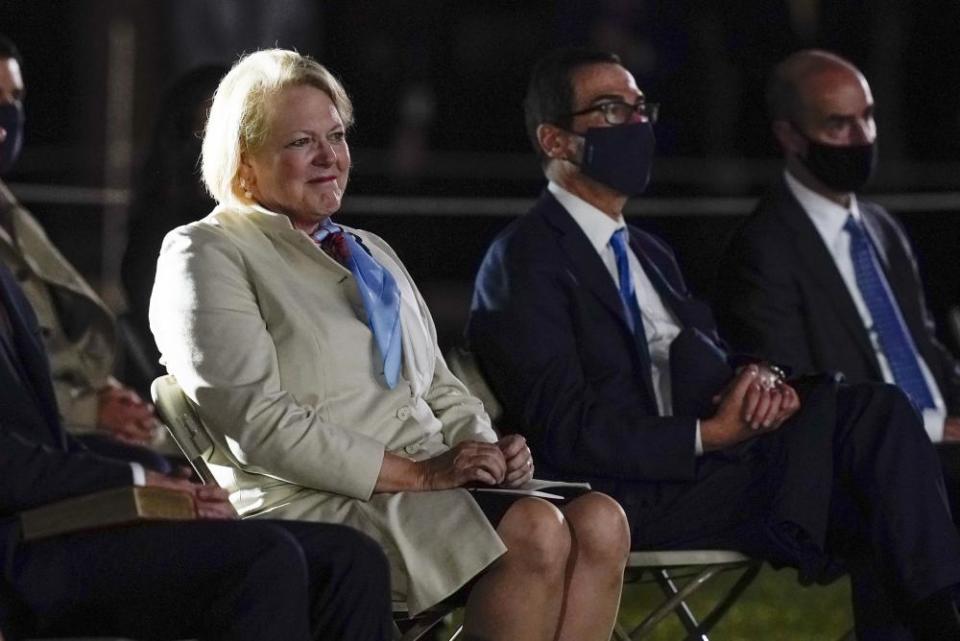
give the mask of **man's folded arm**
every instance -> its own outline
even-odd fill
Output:
[[[132,484],[133,476],[131,465],[127,462],[109,459],[84,451],[64,451],[50,448],[35,442],[4,426],[0,431],[0,467],[3,471],[3,481],[0,485],[0,510],[7,514],[74,496]]]

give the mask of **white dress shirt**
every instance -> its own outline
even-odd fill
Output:
[[[845,208],[806,187],[785,170],[784,177],[789,188],[814,225],[831,255],[866,328],[884,380],[889,383],[895,382],[887,359],[881,347],[871,314],[858,287],[850,251],[850,237],[844,226],[849,215],[862,222],[855,194],[851,194],[850,207]],[[933,442],[942,441],[946,415],[945,404],[936,381],[922,355],[917,352],[918,361],[925,381],[932,394],[936,408],[923,410],[924,427]],[[882,249],[877,242],[872,244],[883,260]]]
[[[640,309],[651,362],[651,376],[658,409],[661,416],[672,416],[671,373],[669,355],[670,345],[682,329],[674,314],[665,305],[632,250],[627,254],[637,302]],[[574,219],[598,254],[609,272],[615,286],[619,292],[619,275],[614,252],[610,244],[610,239],[616,231],[626,227],[622,217],[615,220],[600,210],[551,181],[547,186],[550,192]],[[695,453],[702,454],[702,442],[698,420],[695,439]]]

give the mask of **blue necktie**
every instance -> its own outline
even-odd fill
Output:
[[[881,269],[871,241],[861,223],[850,214],[843,228],[850,234],[850,253],[854,268],[857,285],[873,319],[874,328],[879,338],[880,345],[888,362],[895,382],[911,399],[920,410],[936,407],[932,395],[923,375],[914,344]]]
[[[373,258],[351,233],[346,233],[328,219],[312,236],[313,240],[325,248],[322,241],[339,234],[345,244],[345,252],[332,256],[350,270],[356,282],[367,316],[367,321],[383,359],[383,373],[389,388],[394,389],[398,381],[402,355],[400,312],[400,293],[395,280],[391,274]]]
[[[628,249],[626,240],[627,230],[624,228],[620,228],[615,231],[610,240],[610,245],[615,255],[618,274],[620,296],[627,312],[628,323],[634,334],[646,338],[641,313],[636,297],[635,287],[632,279],[628,257]]]

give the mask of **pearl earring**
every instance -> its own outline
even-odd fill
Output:
[[[253,194],[247,187],[245,180],[241,179],[240,182],[240,187],[243,191],[243,195],[248,199],[252,199]]]

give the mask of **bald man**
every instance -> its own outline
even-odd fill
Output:
[[[913,253],[902,226],[882,207],[858,198],[856,193],[870,178],[877,161],[873,96],[864,75],[851,63],[826,51],[806,50],[791,55],[776,68],[767,91],[773,131],[785,158],[784,174],[734,238],[727,254],[728,264],[721,270],[720,323],[727,337],[739,349],[790,365],[798,373],[828,370],[842,371],[850,382],[881,381],[900,385],[921,412],[926,430],[939,449],[956,520],[960,424],[960,364],[936,338]]]

